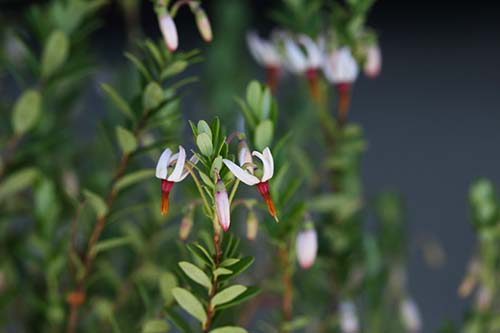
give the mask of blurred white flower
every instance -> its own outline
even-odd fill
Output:
[[[247,33],[246,38],[249,50],[256,62],[260,65],[264,67],[280,67],[282,62],[281,57],[275,44],[271,40],[267,40],[262,38],[258,36],[258,34],[252,31],[252,32]]]
[[[328,55],[323,64],[323,71],[328,81],[334,84],[349,84],[353,83],[356,79],[359,71],[357,63],[348,47],[342,47],[342,48],[335,50]]]
[[[356,310],[355,304],[351,301],[342,301],[339,306],[340,316],[340,324],[342,333],[357,333],[359,330],[359,322]]]
[[[421,319],[420,312],[418,306],[414,301],[414,300],[410,298],[405,298],[400,304],[400,312],[403,324],[405,328],[408,333],[415,333],[421,331]]]
[[[322,43],[313,41],[311,37],[301,34],[294,40],[291,36],[284,37],[285,59],[286,59],[285,63],[288,70],[294,73],[299,74],[317,70],[321,65],[323,60]]]

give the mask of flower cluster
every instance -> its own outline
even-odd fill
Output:
[[[316,39],[304,34],[294,35],[290,33],[281,31],[274,31],[269,39],[260,38],[254,31],[247,34],[247,41],[249,49],[256,61],[268,71],[268,84],[274,89],[277,83],[278,73],[283,70],[300,75],[305,75],[308,79],[313,97],[318,95],[317,80],[318,73],[322,71],[326,79],[340,89],[347,89],[357,79],[360,65],[362,65],[366,75],[371,78],[377,77],[381,69],[381,52],[379,46],[375,43],[366,46],[362,61],[358,61],[353,55],[349,46],[328,47],[325,36],[321,36]]]

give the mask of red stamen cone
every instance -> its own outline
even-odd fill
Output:
[[[309,84],[310,93],[313,98],[314,101],[319,102],[320,100],[320,91],[319,87],[318,74],[316,69],[308,69],[306,72],[306,76],[308,80]]]
[[[265,182],[261,182],[256,185],[258,189],[265,201],[268,209],[269,214],[274,217],[277,222],[278,222],[277,213],[275,206],[270,194],[269,189],[269,185],[267,181]]]
[[[339,122],[342,127],[347,121],[349,107],[350,101],[350,84],[348,83],[338,83],[336,86],[339,100],[338,100]]]
[[[160,211],[162,215],[166,215],[168,213],[169,207],[169,195],[170,191],[173,186],[174,183],[166,180],[162,180],[161,183],[161,189],[162,193],[161,202],[161,209]]]
[[[266,69],[266,76],[267,76],[266,80],[267,84],[270,88],[272,93],[275,94],[275,93],[277,89],[279,74],[279,67],[275,66],[268,66]]]

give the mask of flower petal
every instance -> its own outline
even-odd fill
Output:
[[[179,182],[183,171],[185,162],[186,154],[184,148],[181,146],[179,146],[179,153],[177,161],[173,171],[169,177],[168,178],[169,181]]]
[[[224,159],[223,161],[226,166],[228,167],[235,177],[236,177],[241,181],[246,184],[251,186],[255,185],[261,181],[256,177],[255,176],[250,174],[246,171],[239,167],[234,163],[230,160]]]
[[[252,152],[252,155],[257,157],[262,161],[263,165],[263,174],[261,180],[261,182],[265,182],[269,180],[273,175],[274,167],[272,157],[272,155],[269,161],[269,155],[264,156],[263,154],[257,151],[253,151],[255,152]],[[270,151],[267,153],[270,154]]]
[[[267,147],[263,150],[263,154],[269,163],[270,167],[270,175],[268,179],[272,178],[272,177],[274,174],[274,164],[273,157],[272,155],[269,147]],[[262,180],[265,181],[267,180]]]
[[[323,59],[323,56],[320,48],[309,36],[305,35],[300,35],[298,39],[298,40],[305,48],[307,52],[307,66],[309,67],[316,68],[320,67],[321,64]]]
[[[156,177],[160,179],[166,179],[167,177],[167,168],[171,158],[172,152],[169,148],[166,148],[162,153],[158,161],[156,168]]]
[[[291,38],[287,38],[284,43],[286,54],[287,59],[287,63],[289,70],[296,73],[300,73],[305,71],[307,65],[306,58],[304,54],[299,47]]]
[[[187,168],[188,167],[185,167],[179,181],[181,181],[185,179],[188,176],[189,172]],[[199,160],[196,155],[194,155],[190,158],[190,162],[193,164],[197,164],[199,161]]]

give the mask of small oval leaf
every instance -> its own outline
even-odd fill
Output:
[[[240,327],[232,326],[226,326],[218,328],[212,330],[208,333],[247,333],[249,332],[245,329]]]
[[[107,214],[108,208],[104,200],[98,195],[89,190],[84,190],[83,193],[87,200],[90,204],[94,210],[98,218],[104,217]]]
[[[169,327],[168,323],[164,320],[158,319],[154,320],[150,320],[145,323],[142,328],[142,333],[164,333],[168,331],[170,327]]]
[[[42,77],[46,78],[49,77],[60,68],[60,67],[66,60],[68,56],[70,44],[69,38],[67,36],[64,32],[57,30],[51,33],[45,45],[42,56],[41,65],[41,71]]]
[[[129,154],[136,150],[138,145],[137,140],[133,133],[126,129],[120,126],[116,126],[116,134],[119,145],[124,154]]]
[[[156,108],[162,103],[164,99],[164,95],[162,87],[156,82],[155,83],[154,81],[149,83],[146,87],[144,91],[143,98],[143,108],[146,110],[152,110]]]
[[[226,303],[230,302],[231,301],[247,290],[247,287],[246,287],[242,285],[233,285],[223,290],[218,293],[212,298],[211,305],[213,307]]]
[[[184,310],[197,319],[203,324],[206,322],[207,317],[204,309],[200,301],[190,292],[183,288],[177,287],[171,290],[174,297],[177,302]]]
[[[200,151],[204,156],[209,157],[212,155],[213,149],[213,145],[210,136],[206,133],[201,133],[197,135],[196,141],[197,145],[200,150]]]
[[[255,130],[254,136],[254,140],[256,147],[256,149],[261,150],[271,145],[273,138],[274,133],[274,129],[273,124],[271,120],[267,119],[259,123]]]
[[[184,261],[178,263],[180,267],[187,276],[195,282],[205,287],[210,290],[212,286],[212,283],[210,279],[206,274],[206,273],[196,266],[188,262]]]
[[[23,134],[32,128],[36,123],[39,117],[41,110],[41,106],[42,98],[41,94],[37,91],[33,89],[29,89],[24,92],[17,100],[14,106],[12,117],[12,125],[15,133],[19,134]]]

